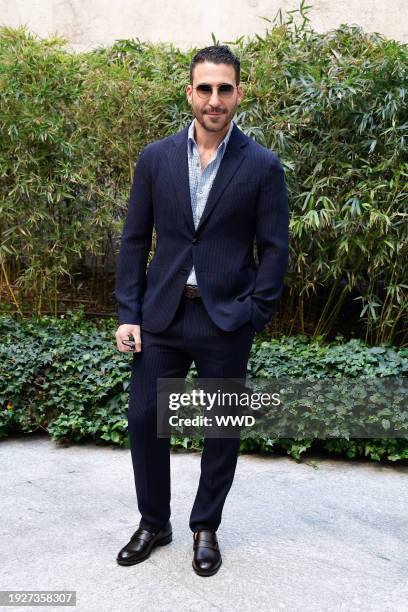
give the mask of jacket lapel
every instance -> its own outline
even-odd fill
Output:
[[[244,148],[246,145],[245,138],[241,131],[234,125],[234,126],[220,165],[208,196],[206,204],[197,228],[197,233],[201,228],[215,207],[228,184],[240,166],[245,156]]]
[[[187,145],[188,125],[183,130],[174,135],[171,139],[172,145],[168,150],[167,154],[174,185],[179,203],[183,208],[189,228],[193,234],[195,232],[193,216],[191,206],[187,149]]]
[[[242,162],[245,156],[244,148],[246,145],[246,138],[239,128],[234,124],[228,143],[208,197],[204,210],[197,228],[197,233],[201,228],[215,207],[225,189]],[[168,152],[168,158],[176,192],[180,203],[183,208],[190,230],[195,233],[194,223],[191,205],[187,148],[187,144],[188,126],[172,137],[173,146]]]

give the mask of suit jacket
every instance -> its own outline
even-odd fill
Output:
[[[149,144],[142,151],[136,164],[117,264],[115,294],[118,305],[119,324],[141,324],[144,330],[161,333],[169,325],[177,309],[189,273],[194,263],[197,281],[205,308],[215,324],[224,331],[235,330],[250,320],[256,331],[262,330],[276,311],[276,303],[282,291],[288,260],[289,241],[288,230],[288,203],[283,169],[276,154],[247,137],[235,124],[197,229],[194,225],[190,196],[187,149],[188,126],[176,134]],[[146,266],[151,244],[153,224],[156,230],[156,251],[146,273]],[[259,266],[255,261],[253,254],[254,237],[256,241]]]

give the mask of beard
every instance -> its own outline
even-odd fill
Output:
[[[230,122],[234,116],[236,108],[235,108],[230,111],[220,111],[220,115],[215,118],[208,115],[206,111],[196,111],[193,109],[195,118],[198,122],[206,131],[214,133],[223,131]]]

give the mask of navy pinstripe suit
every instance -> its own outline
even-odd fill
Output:
[[[128,417],[131,449],[141,526],[156,529],[163,527],[170,516],[170,468],[169,439],[157,438],[156,421],[156,382],[158,377],[184,378],[194,360],[200,378],[244,378],[254,334],[264,328],[275,312],[277,300],[281,294],[288,260],[288,202],[283,169],[276,155],[246,136],[235,124],[199,223],[195,230],[190,197],[187,150],[188,125],[178,133],[147,145],[142,151],[136,166],[117,264],[116,289],[119,323],[141,324],[142,351],[133,355]],[[190,530],[219,528],[224,503],[233,480],[239,447],[239,439],[212,439],[205,440],[201,463],[201,477],[190,520]],[[202,299],[188,299],[182,293],[193,263]],[[156,251],[146,273],[147,258],[150,251],[153,225],[157,236]],[[252,255],[255,237],[259,262],[258,267]]]

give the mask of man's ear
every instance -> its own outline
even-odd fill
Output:
[[[192,99],[191,101],[192,93],[192,88],[191,84],[190,84],[186,86],[186,97],[189,104],[192,105]]]
[[[238,85],[238,89],[237,90],[240,95],[240,98],[238,104],[240,104],[244,96],[244,93],[241,85]]]

